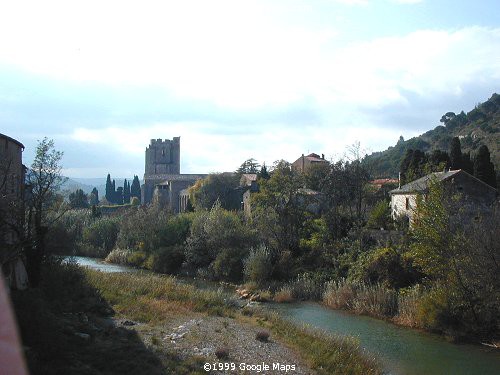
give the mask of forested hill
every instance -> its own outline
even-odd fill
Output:
[[[453,137],[458,136],[461,142],[462,152],[470,152],[472,158],[483,143],[490,151],[492,161],[498,174],[500,170],[500,95],[495,93],[485,102],[478,105],[468,113],[461,112],[457,114],[450,112],[443,115],[440,121],[443,124],[417,137],[405,141],[401,137],[395,146],[381,152],[376,152],[364,158],[364,162],[371,170],[373,177],[397,177],[400,163],[404,156],[407,149],[418,149],[425,152],[437,150],[449,151],[451,141]]]

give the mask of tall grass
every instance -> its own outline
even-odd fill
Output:
[[[351,337],[345,336],[335,336],[303,326],[298,326],[291,322],[281,318],[275,313],[263,313],[258,313],[257,322],[271,332],[271,334],[283,341],[292,348],[299,352],[301,357],[317,374],[342,375],[346,374],[359,375],[381,374],[380,366],[375,359],[370,357],[361,349],[357,340]]]
[[[323,297],[323,302],[328,306],[337,309],[342,309],[351,310],[359,314],[373,315],[379,317],[392,317],[396,315],[398,310],[398,301],[396,291],[384,287],[378,284],[372,285],[359,282],[350,282],[344,279],[336,281],[331,281],[327,283]]]
[[[218,291],[199,290],[190,285],[180,283],[173,277],[148,274],[104,273],[92,270],[86,270],[90,283],[101,292],[103,296],[118,312],[138,321],[147,322],[162,322],[168,314],[192,311],[206,312],[213,315],[227,315],[230,311],[224,300],[224,295]]]
[[[418,314],[419,304],[424,294],[421,287],[417,285],[413,287],[399,291],[398,298],[398,310],[397,314],[394,318],[394,322],[406,326],[417,328],[421,328],[422,326]]]
[[[275,294],[274,300],[277,302],[288,302],[292,300],[319,300],[322,298],[325,288],[325,283],[320,280],[314,278],[307,274],[300,275],[294,280],[283,285]]]

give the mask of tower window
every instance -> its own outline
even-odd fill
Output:
[[[165,151],[166,150],[162,149],[162,156],[165,156]]]

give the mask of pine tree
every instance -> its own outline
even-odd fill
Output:
[[[491,186],[496,188],[496,176],[493,164],[490,159],[490,153],[488,148],[486,145],[482,145],[479,149],[474,161],[474,176]]]
[[[463,169],[462,154],[460,141],[458,137],[454,137],[451,142],[450,149],[450,168],[453,170]]]

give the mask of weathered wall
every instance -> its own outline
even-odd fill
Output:
[[[175,137],[171,140],[167,139],[164,140],[160,139],[152,139],[147,149],[146,147],[145,164],[145,178],[147,175],[166,174],[180,174],[180,137]]]

